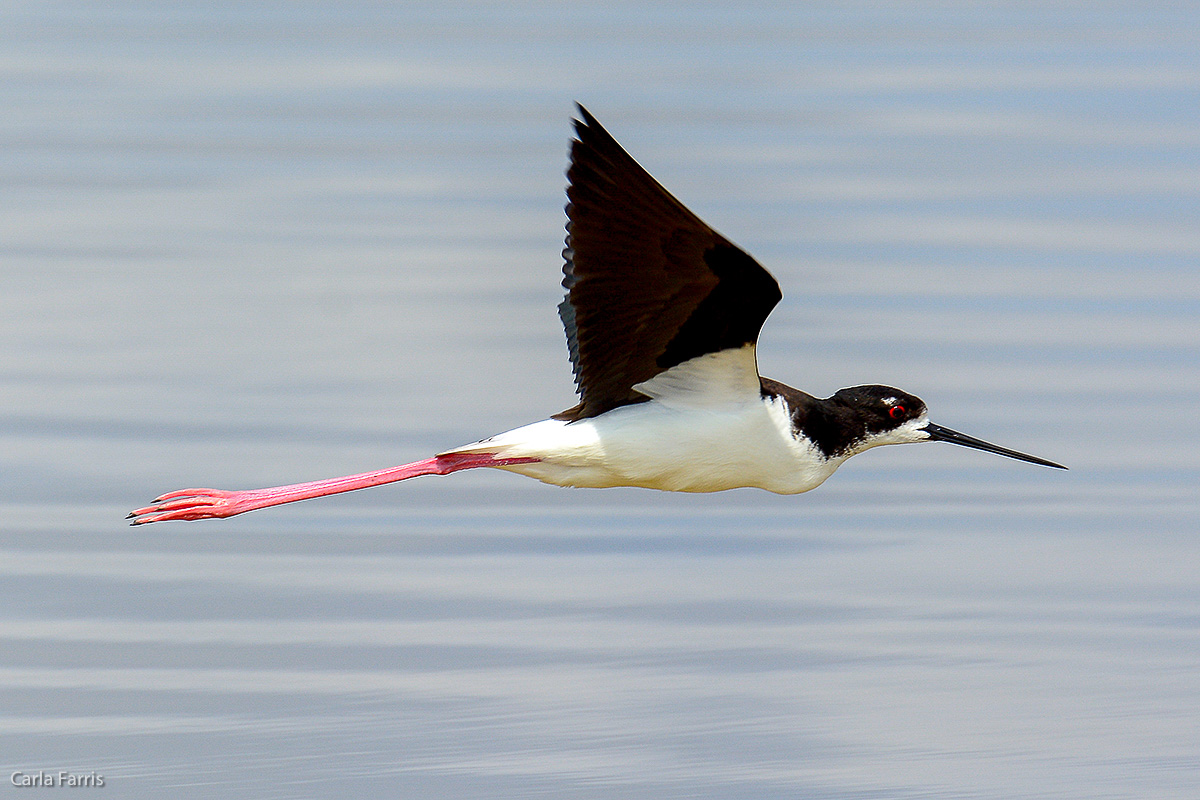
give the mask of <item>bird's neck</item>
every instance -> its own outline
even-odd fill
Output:
[[[856,444],[864,440],[866,432],[865,421],[860,414],[834,397],[821,399],[774,380],[763,378],[761,382],[764,399],[780,398],[786,404],[791,421],[793,435],[804,438],[813,444],[827,460],[848,455]]]

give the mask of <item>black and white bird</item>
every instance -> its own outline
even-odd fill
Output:
[[[579,394],[579,404],[553,417],[398,467],[322,481],[247,491],[189,489],[168,493],[128,515],[134,523],[226,517],[265,507],[418,477],[480,467],[499,468],[560,486],[603,488],[625,486],[684,492],[715,492],[744,486],[783,494],[803,493],[819,486],[847,459],[879,445],[937,441],[948,442],[1064,470],[1059,464],[994,445],[929,422],[924,401],[899,389],[876,385],[851,387],[823,400],[758,374],[755,346],[761,327],[782,296],[776,280],[749,255],[708,226],[652,178],[581,105],[570,153],[563,301],[559,307]]]

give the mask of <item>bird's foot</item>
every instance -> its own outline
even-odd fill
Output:
[[[200,488],[175,491],[156,498],[151,505],[133,511],[126,517],[134,525],[173,520],[192,520],[227,517],[253,509],[254,492],[230,491]]]

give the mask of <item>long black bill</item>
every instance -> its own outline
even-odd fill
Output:
[[[927,432],[930,440],[947,442],[989,452],[1032,463],[1065,470],[1067,467],[1047,460],[998,446],[935,424],[930,423],[920,430]]]

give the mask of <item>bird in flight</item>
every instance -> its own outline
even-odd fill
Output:
[[[848,458],[880,445],[935,441],[948,442],[1062,470],[1060,464],[991,444],[930,422],[924,401],[899,389],[877,385],[855,386],[821,399],[758,374],[755,347],[762,324],[782,296],[776,280],[748,254],[709,227],[649,175],[581,105],[570,152],[564,279],[566,296],[559,307],[579,396],[578,404],[552,417],[408,464],[372,472],[293,485],[242,491],[188,489],[171,492],[130,513],[131,524],[227,517],[256,509],[434,474],[488,466],[562,486],[599,488],[625,486],[684,492],[711,492],[753,486],[781,494],[803,493],[819,486]]]

